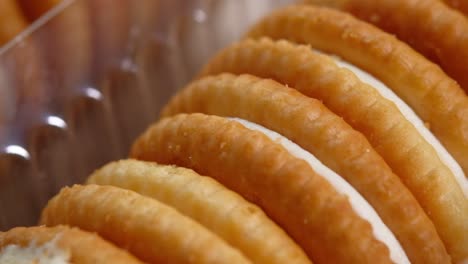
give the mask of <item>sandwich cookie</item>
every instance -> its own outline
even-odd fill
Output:
[[[110,186],[102,186],[92,185],[82,186],[76,185],[70,188],[66,186],[59,194],[52,198],[42,212],[41,223],[50,226],[64,224],[78,227],[86,231],[96,232],[105,239],[110,241],[120,247],[124,248],[143,261],[153,263],[251,263],[238,250],[233,248],[221,239],[191,219],[181,214],[174,209],[154,199],[140,195],[134,192]]]
[[[181,213],[190,217],[200,223],[239,250],[254,263],[263,263],[278,264],[282,263],[307,264],[311,263],[303,251],[288,235],[266,216],[260,208],[248,202],[238,195],[209,177],[201,176],[192,170],[180,167],[161,165],[151,162],[132,160],[122,160],[117,162],[113,162],[94,172],[89,178],[87,182],[91,184],[110,185],[134,191],[157,200],[175,208]]]
[[[40,226],[36,227],[20,227],[12,229],[7,232],[0,232],[0,263],[7,264],[27,264],[34,263],[43,264],[47,263],[62,264],[67,264],[71,263],[78,264],[110,263],[123,264],[137,264],[142,263],[132,255],[110,243],[95,234],[64,226],[51,227]]]
[[[446,76],[438,67],[425,59],[402,42],[364,22],[358,20],[341,12],[310,6],[294,6],[276,11],[255,26],[249,35],[253,37],[269,36],[275,39],[287,39],[295,42],[309,44],[314,48],[332,54],[337,55],[378,79],[395,93],[415,111],[452,155],[463,169],[466,176],[468,172],[468,115],[468,97],[454,81]]]
[[[169,118],[165,118],[153,125],[135,142],[131,152],[133,158],[188,167],[200,173],[214,178],[227,187],[239,193],[246,199],[258,205],[294,239],[304,250],[314,263],[410,263],[398,242],[373,209],[346,181],[319,162],[316,158],[287,139],[272,131],[244,120],[233,120],[220,117],[200,114],[180,114]]]
[[[277,38],[285,38],[304,43],[308,43],[317,48],[340,55],[366,66],[365,70],[373,70],[382,77],[388,77],[386,83],[426,121],[466,172],[467,159],[462,158],[467,155],[468,145],[467,135],[468,115],[468,98],[459,87],[438,68],[389,35],[351,17],[335,11],[311,7],[296,6],[278,11],[258,24],[249,35],[256,36],[268,35]],[[418,136],[414,138],[401,133],[408,133],[404,123],[398,123],[394,121],[384,123],[385,128],[382,135],[395,133],[410,143],[403,149],[400,144],[391,144],[384,137],[382,145],[390,148],[385,152],[374,143],[374,146],[415,195],[434,223],[452,258],[460,260],[468,257],[467,225],[466,216],[460,218],[459,212],[468,212],[467,199],[459,195],[449,171],[447,167],[435,166],[425,156],[433,151],[422,151],[421,147],[428,144]],[[378,107],[377,101],[366,100],[359,103],[365,106]],[[427,170],[422,170],[411,166],[401,167],[395,164],[409,163],[419,166],[423,165]],[[436,196],[443,199],[436,200],[427,193],[434,190],[444,195]],[[416,183],[428,178],[431,185],[424,188]],[[466,186],[460,174],[454,173],[461,186]],[[445,201],[447,193],[452,193],[452,202]],[[366,108],[359,107],[364,110],[359,116],[369,115]],[[376,71],[376,65],[384,66],[386,70]],[[382,121],[381,116],[375,116],[372,122]],[[370,141],[374,141],[374,133],[368,133]],[[458,225],[447,225],[457,218]],[[453,201],[457,205],[458,209],[452,207]],[[445,179],[449,179],[447,187],[441,186],[447,183]],[[447,155],[438,155],[439,159]],[[409,157],[407,161],[403,160],[405,156]],[[408,174],[416,177],[407,178]],[[443,179],[444,184],[438,181]]]
[[[458,82],[465,92],[468,92],[468,62],[468,20],[464,15],[449,7],[442,0],[382,0],[378,1],[368,0],[304,0],[308,3],[330,7],[345,11],[394,35],[411,46],[416,50],[435,63],[439,64],[444,71],[451,77]],[[466,0],[459,1],[464,2],[466,6]]]
[[[402,245],[411,261],[417,263],[450,263],[450,259],[433,225],[414,197],[373,148],[362,134],[354,130],[341,118],[330,111],[318,100],[304,96],[292,88],[288,88],[274,81],[247,75],[236,76],[229,74],[205,77],[191,83],[177,94],[164,108],[162,115],[168,116],[180,113],[189,113],[198,112],[222,116],[233,116],[248,120],[280,133],[314,155],[326,165],[344,178],[366,198],[393,232]],[[252,56],[257,58],[262,56],[245,45],[242,50],[252,52]],[[267,44],[261,49],[275,56]],[[272,68],[283,70],[284,67],[266,63]],[[287,68],[295,71],[293,66]],[[251,44],[257,43],[251,40]],[[226,65],[232,65],[228,61]]]
[[[276,42],[266,39],[257,41],[247,40],[226,49],[219,54],[206,66],[201,75],[229,72],[238,74],[248,73],[267,78],[272,78],[298,90],[308,96],[322,100],[327,107],[342,117],[357,130],[363,133],[375,148],[416,197],[436,227],[449,252],[459,250],[461,256],[466,255],[467,247],[468,218],[467,181],[461,169],[419,119],[401,100],[391,100],[397,97],[380,82],[374,79],[361,81],[347,69],[342,69],[329,57],[317,53],[305,46],[299,47],[284,41]],[[370,87],[365,82],[375,85]]]
[[[295,88],[307,95],[324,101],[327,106],[344,117],[347,121],[368,136],[373,135],[370,139],[378,150],[382,139],[374,136],[380,132],[373,131],[369,126],[375,126],[392,125],[391,120],[385,119],[385,112],[401,119],[397,121],[392,123],[405,123],[414,126],[413,133],[427,141],[425,153],[432,153],[432,162],[419,163],[419,166],[436,163],[449,169],[466,197],[468,197],[468,182],[463,171],[460,166],[427,128],[418,116],[399,98],[385,85],[367,73],[354,66],[335,57],[333,61],[327,56],[321,55],[305,46],[296,45],[283,41],[274,42],[266,38],[259,40],[246,40],[227,48],[212,59],[200,74],[201,76],[226,72],[230,72],[239,74],[248,73],[267,78],[272,78]],[[350,108],[358,108],[362,111],[358,113],[349,113]],[[379,99],[382,103],[386,103],[385,107],[379,107],[375,105]],[[403,138],[408,145],[415,141]],[[370,111],[367,107],[370,102],[374,104]],[[369,112],[365,118],[361,118],[364,111]],[[352,98],[360,98],[360,102],[353,102]],[[349,92],[351,85],[355,94]],[[388,137],[384,132],[382,138]],[[272,63],[277,67],[269,67]],[[263,60],[258,60],[259,56]],[[347,102],[343,101],[345,97]]]

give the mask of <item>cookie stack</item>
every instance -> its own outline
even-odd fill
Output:
[[[369,21],[398,22],[405,15],[387,7],[398,4],[414,13],[425,12],[441,13],[437,21],[450,21],[449,14],[464,22],[462,14],[437,1],[426,9],[416,4],[423,1],[350,1],[310,1],[319,5],[296,5],[283,8],[268,15],[251,28],[244,39],[222,50],[207,63],[195,80],[179,91],[166,105],[159,121],[149,127],[134,143],[128,160],[111,163],[93,173],[85,184],[65,188],[51,200],[43,211],[39,227],[19,228],[0,234],[0,258],[25,259],[31,255],[41,258],[55,257],[64,263],[87,263],[83,256],[97,258],[115,251],[130,263],[139,260],[152,263],[468,263],[468,97],[463,89],[463,81],[441,62],[442,68],[403,42],[408,41],[416,49],[427,44],[444,55],[455,51],[444,48],[463,42],[454,37],[468,34],[468,28],[457,24],[457,32],[447,32],[447,41],[428,36],[428,41],[415,37],[417,45],[405,39],[396,23],[384,28],[401,39],[349,14],[320,6],[329,5],[349,11],[356,16],[375,5]],[[82,253],[92,243],[72,244],[67,240],[73,233],[102,246],[106,250]],[[439,30],[440,23],[431,24],[434,31]],[[456,67],[467,67],[465,62],[457,62]]]

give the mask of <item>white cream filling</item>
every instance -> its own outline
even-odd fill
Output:
[[[335,56],[329,56],[332,57],[336,64],[341,67],[351,71],[363,82],[373,87],[384,97],[394,103],[406,119],[413,124],[413,125],[420,134],[436,151],[440,160],[445,164],[455,177],[456,181],[462,190],[466,198],[468,198],[468,182],[462,169],[460,166],[440,142],[430,131],[423,122],[413,110],[389,88],[383,83],[368,73],[357,67]]]
[[[257,131],[262,133],[272,140],[282,145],[292,155],[307,162],[315,172],[316,172],[330,183],[338,192],[347,196],[350,203],[355,212],[361,217],[369,222],[372,228],[374,236],[380,241],[388,247],[392,261],[396,263],[410,263],[403,249],[400,244],[369,203],[348,183],[340,176],[320,162],[316,157],[285,137],[277,133],[259,125],[239,118],[229,118],[232,120],[239,122],[248,129]]]
[[[33,263],[42,264],[71,264],[70,258],[71,260],[70,252],[63,250],[56,245],[57,237],[56,238],[38,247],[35,242],[30,243],[27,247],[23,247],[16,245],[9,245],[3,248],[0,252],[0,264],[29,264]]]

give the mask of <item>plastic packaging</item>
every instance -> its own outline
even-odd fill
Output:
[[[41,209],[50,197],[65,185],[82,182],[88,174],[108,161],[126,157],[133,139],[158,117],[159,110],[174,92],[188,82],[206,60],[222,47],[239,38],[250,24],[274,8],[292,1],[288,0],[66,0],[34,23],[27,30],[0,49],[0,231],[16,226],[35,224]]]

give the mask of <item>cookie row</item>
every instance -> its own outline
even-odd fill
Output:
[[[210,178],[201,176],[192,170],[133,160],[122,160],[105,166],[91,175],[85,187],[77,185],[70,188],[65,188],[49,202],[43,212],[40,223],[51,227],[16,228],[0,235],[0,259],[10,256],[12,249],[17,250],[16,255],[28,256],[25,251],[32,249],[38,258],[44,258],[48,255],[41,249],[49,244],[57,246],[55,255],[63,258],[65,263],[94,263],[88,259],[105,259],[113,249],[121,255],[136,256],[141,260],[150,263],[168,262],[179,263],[310,263],[303,251],[289,238],[287,234],[266,216],[262,210]],[[106,241],[110,241],[104,251],[87,252],[78,245],[73,246],[61,240],[71,231],[61,225],[75,226],[87,232],[81,231],[83,237],[89,240],[93,239],[104,245]],[[118,263],[128,263],[128,257],[123,259]],[[21,249],[11,245],[29,246]],[[87,260],[80,256],[87,253]],[[96,231],[97,235],[87,233]]]
[[[93,232],[146,262],[205,263],[286,263],[465,263],[468,259],[468,185],[466,177],[468,98],[462,89],[437,66],[394,37],[349,15],[326,8],[298,5],[280,9],[267,16],[251,29],[245,39],[222,50],[206,65],[197,78],[172,98],[163,110],[161,118],[135,141],[129,157],[146,161],[127,160],[107,165],[89,178],[88,185],[65,188],[49,202],[42,214],[41,223],[48,226],[69,225]],[[181,166],[217,180],[212,180],[187,169],[161,166],[151,162]]]
[[[252,74],[265,78],[270,78],[296,89],[308,96],[321,100],[325,106],[342,118],[354,129],[362,133],[380,156],[416,199],[425,213],[425,222],[435,226],[439,249],[442,241],[454,262],[465,261],[467,254],[467,182],[466,177],[467,137],[467,97],[463,90],[436,65],[430,62],[394,37],[348,15],[328,9],[309,6],[294,6],[277,11],[255,25],[246,36],[257,40],[246,40],[227,48],[219,54],[205,67],[200,76],[229,72],[237,74]],[[214,82],[208,78],[195,83],[173,99],[165,113],[169,115],[180,112],[197,112],[246,118],[283,133],[305,148],[314,136],[301,142],[302,138],[296,135],[298,126],[288,128],[295,118],[283,119],[289,126],[273,124],[274,114],[259,97],[238,103],[240,95],[231,96],[231,90],[238,89],[251,90],[255,82],[245,81],[235,85],[229,84],[225,75]],[[430,260],[418,260],[414,255],[427,255],[427,251],[421,249],[409,235],[404,240],[402,232],[405,220],[401,219],[401,228],[389,224],[413,261],[426,263]],[[312,152],[321,154],[324,162],[336,171],[341,169],[346,178],[371,202],[370,188],[362,187],[349,176],[353,170],[345,170],[336,165],[337,161],[324,155],[316,149],[306,149]],[[257,39],[265,36],[310,45],[299,48],[284,41],[275,42],[267,39]],[[395,215],[385,214],[379,205],[384,199],[373,203],[388,224]],[[309,48],[341,57],[326,58]],[[283,115],[290,108],[283,106],[279,115]],[[421,244],[427,244],[427,239],[420,239]],[[322,137],[315,141],[326,142]],[[250,109],[258,103],[254,111]],[[215,91],[216,87],[224,92]]]

